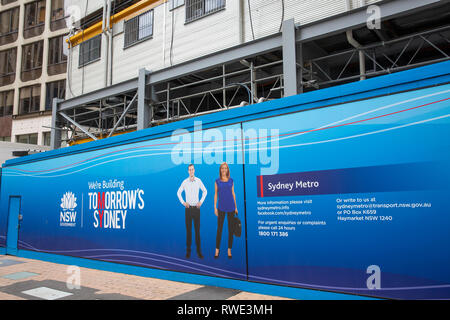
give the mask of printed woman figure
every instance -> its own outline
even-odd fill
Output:
[[[230,176],[230,171],[227,163],[223,163],[220,167],[219,172],[219,178],[215,182],[214,210],[215,214],[218,218],[218,224],[216,238],[216,250],[214,258],[218,258],[219,256],[220,246],[224,221],[226,215],[228,223],[228,258],[232,258],[231,250],[233,242],[232,221],[233,216],[238,213],[235,196],[233,179]]]

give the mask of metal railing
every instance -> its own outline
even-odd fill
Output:
[[[450,59],[450,51],[448,47],[449,39],[450,26],[446,26],[439,28],[417,33],[387,41],[380,42],[354,49],[344,51],[308,60],[305,60],[306,70],[309,74],[309,80],[314,81],[317,88],[329,85],[336,85],[345,82],[358,80],[361,76],[368,77],[378,76],[438,62],[445,61]],[[367,70],[362,74],[355,70],[350,70],[350,66],[358,65],[358,51],[362,51]],[[332,73],[327,67],[334,60],[344,60],[339,69],[334,69]],[[426,52],[426,57],[420,60],[420,53]],[[388,50],[395,47],[394,53],[390,53]],[[430,54],[435,57],[430,59]]]

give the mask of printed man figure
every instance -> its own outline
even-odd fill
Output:
[[[186,236],[186,243],[187,249],[186,254],[186,258],[190,258],[192,238],[192,221],[194,225],[195,235],[195,240],[198,257],[202,259],[203,257],[201,250],[200,235],[200,208],[206,197],[207,191],[201,180],[197,177],[195,177],[195,169],[193,164],[189,164],[188,169],[189,177],[183,181],[177,192],[178,199],[185,208]],[[199,191],[202,190],[202,196],[199,202]],[[182,195],[183,190],[184,191],[186,200],[183,200]]]

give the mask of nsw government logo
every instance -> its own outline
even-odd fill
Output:
[[[61,199],[61,205],[60,205],[62,210],[60,212],[60,226],[73,227],[77,226],[76,225],[76,217],[77,211],[76,213],[75,209],[77,206],[76,200],[78,199],[75,196],[72,192],[66,192]]]

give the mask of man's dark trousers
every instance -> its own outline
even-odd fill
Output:
[[[189,253],[191,252],[192,236],[192,221],[194,225],[195,235],[195,240],[197,251],[197,253],[201,253],[200,232],[200,208],[198,208],[194,206],[195,207],[190,207],[185,209],[186,232],[186,238],[187,252]]]

